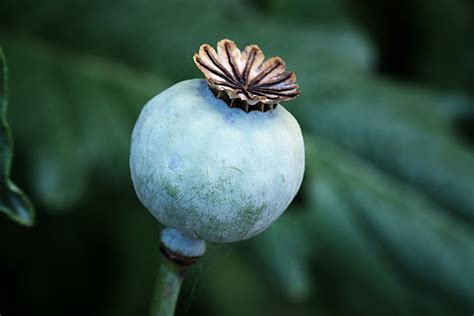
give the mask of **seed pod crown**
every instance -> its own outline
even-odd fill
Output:
[[[211,89],[217,97],[223,99],[230,107],[238,107],[248,112],[254,110],[265,111],[273,109],[280,102],[292,99],[300,94],[299,87],[296,83],[296,75],[292,72],[285,72],[285,62],[279,57],[273,57],[266,60],[264,54],[257,45],[249,45],[241,52],[234,42],[226,38],[217,43],[217,52],[209,44],[203,44],[193,58],[196,65],[204,74]]]

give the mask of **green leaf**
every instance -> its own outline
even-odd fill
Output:
[[[324,69],[366,69],[373,63],[373,53],[364,36],[346,25],[329,25],[319,22],[315,25],[282,24],[282,19],[274,19],[255,14],[237,1],[186,1],[186,10],[182,2],[167,0],[149,3],[139,8],[128,0],[120,0],[105,4],[101,2],[87,3],[80,0],[60,1],[56,0],[45,2],[39,7],[35,1],[4,0],[0,4],[0,25],[7,31],[24,29],[24,25],[28,25],[28,33],[76,51],[86,51],[108,59],[118,60],[135,68],[153,72],[177,81],[202,76],[192,61],[192,56],[204,42],[214,45],[222,38],[231,38],[242,48],[246,45],[257,43],[269,57],[277,54],[286,60],[289,70],[298,71],[298,76],[307,77]],[[64,29],[59,25],[68,25]],[[301,3],[300,10],[305,9]],[[327,14],[326,7],[323,15]]]
[[[442,209],[419,191],[403,184],[358,158],[349,152],[322,139],[306,137],[309,159],[316,163],[309,166],[312,211],[307,217],[307,235],[322,247],[315,253],[317,261],[341,261],[350,260],[350,265],[341,265],[340,276],[336,277],[360,284],[374,295],[381,295],[381,299],[389,300],[404,295],[407,308],[421,302],[419,291],[436,301],[442,299],[445,305],[451,305],[466,312],[474,301],[474,276],[471,272],[474,261],[474,233],[470,225],[463,221],[451,216],[448,211]],[[416,286],[418,291],[407,291]]]
[[[267,276],[268,280],[278,286],[287,297],[296,302],[301,302],[309,298],[313,289],[311,282],[311,272],[309,258],[316,249],[309,242],[308,236],[303,229],[297,229],[297,227],[302,227],[304,218],[300,216],[284,216],[274,223],[265,233],[258,236],[251,243],[253,255],[260,264],[262,272]],[[293,207],[286,212],[304,212],[304,210],[299,210]]]
[[[438,94],[420,88],[403,86],[372,78],[364,74],[346,74],[346,76],[323,77],[315,75],[313,84],[316,88],[306,90],[298,101],[299,105],[291,109],[305,130],[315,135],[338,144],[384,171],[400,179],[406,184],[412,185],[431,198],[448,212],[474,223],[474,163],[474,153],[470,147],[460,139],[453,127],[454,121],[461,110],[474,101],[460,96]]]
[[[10,179],[10,171],[13,155],[13,141],[10,129],[7,120],[7,102],[8,95],[7,91],[8,79],[8,72],[4,53],[0,46],[0,135],[0,212],[6,213],[9,217],[17,222],[26,226],[32,226],[34,221],[34,209],[32,204],[28,198]]]

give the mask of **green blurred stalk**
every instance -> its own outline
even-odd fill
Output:
[[[153,296],[151,301],[150,316],[163,316],[174,315],[175,308],[178,298],[182,282],[185,269],[167,258],[162,254],[161,263],[159,269],[154,291]]]
[[[184,275],[188,268],[196,262],[205,252],[206,246],[204,241],[187,236],[180,231],[174,228],[164,228],[161,232],[160,237],[161,243],[160,247],[161,251],[161,262],[151,303],[150,316],[167,316],[174,315],[175,309]]]

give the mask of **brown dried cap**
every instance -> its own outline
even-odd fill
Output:
[[[265,57],[260,48],[256,45],[249,45],[241,52],[233,41],[227,39],[223,39],[217,43],[217,53],[210,45],[206,44],[201,45],[198,53],[195,53],[193,59],[198,68],[203,72],[211,88],[218,91],[224,91],[230,100],[239,99],[251,105],[259,103],[267,105],[271,105],[294,98],[300,94],[299,87],[296,83],[296,75],[292,72],[285,72],[285,62],[279,57],[273,57],[265,61]]]

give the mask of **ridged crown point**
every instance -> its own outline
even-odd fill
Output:
[[[300,95],[299,87],[296,83],[296,75],[292,72],[285,71],[285,62],[279,57],[272,57],[266,60],[262,50],[256,45],[249,45],[241,52],[234,42],[228,39],[223,39],[217,43],[217,51],[207,43],[200,46],[199,52],[194,54],[193,59],[196,65],[204,74],[211,88],[218,91],[224,91],[230,99],[239,99],[246,102],[251,105],[259,103],[274,105],[282,101],[290,100]]]

